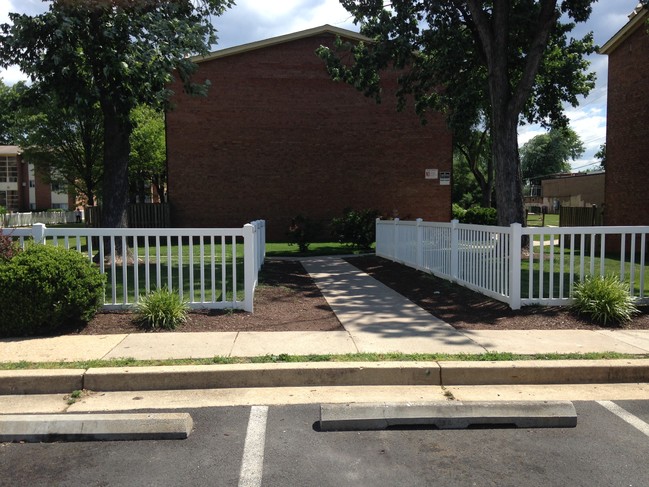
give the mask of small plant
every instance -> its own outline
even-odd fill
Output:
[[[5,234],[0,228],[0,263],[6,262],[12,259],[20,250],[18,243],[14,241],[11,235]]]
[[[187,302],[176,293],[164,287],[148,294],[137,303],[136,308],[136,323],[145,328],[152,329],[160,328],[165,329],[175,329],[182,324],[187,321],[189,307]]]
[[[588,316],[594,321],[602,325],[610,324],[619,325],[631,320],[638,311],[634,304],[635,298],[630,295],[628,284],[620,281],[618,276],[611,274],[606,276],[588,277],[576,284],[573,293],[574,302],[572,309],[579,314]]]
[[[466,214],[467,210],[458,204],[453,202],[452,207],[452,218],[457,220],[461,222],[463,221]]]
[[[287,233],[289,245],[298,245],[299,251],[303,253],[308,251],[308,247],[315,237],[316,233],[316,228],[313,222],[309,219],[301,215],[299,215],[292,219],[292,220]]]
[[[360,250],[369,250],[376,239],[376,219],[379,215],[378,211],[369,209],[357,211],[350,209],[346,209],[342,218],[333,218],[331,225],[333,237],[339,242]]]
[[[105,291],[105,276],[78,251],[48,245],[32,245],[0,266],[0,336],[6,337],[50,334],[64,327],[79,327],[91,320],[103,304]]]

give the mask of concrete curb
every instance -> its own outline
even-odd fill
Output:
[[[417,425],[424,426],[434,426],[440,429],[464,429],[476,426],[514,426],[520,428],[560,428],[577,427],[577,415],[573,404],[569,401],[507,402],[449,402],[401,403],[390,403],[376,404],[370,403],[326,404],[321,405],[320,431],[376,430]]]
[[[94,441],[172,439],[186,439],[192,431],[193,421],[189,413],[151,413],[147,414],[50,414],[28,415],[0,415],[0,441],[5,442]]]
[[[185,366],[134,367],[124,368],[97,368],[85,370],[42,370],[0,371],[0,394],[63,394],[82,389],[98,391],[167,390],[272,387],[415,385],[447,386],[462,385],[504,385],[626,383],[649,382],[649,359],[634,360],[474,362],[326,362]]]

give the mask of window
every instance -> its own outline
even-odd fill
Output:
[[[5,191],[0,190],[0,206],[4,207],[10,211],[18,211],[18,192],[9,190]]]
[[[18,182],[18,171],[17,158],[14,156],[0,156],[0,182]]]

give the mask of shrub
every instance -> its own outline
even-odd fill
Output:
[[[350,209],[346,209],[342,218],[333,218],[331,225],[333,237],[339,242],[347,245],[353,248],[364,250],[369,250],[376,239],[376,219],[379,215],[378,211],[369,209],[357,211]]]
[[[467,210],[456,203],[452,203],[452,218],[457,220],[461,222],[463,221],[466,214]]]
[[[317,233],[315,224],[309,219],[300,215],[298,215],[292,220],[287,233],[289,245],[298,245],[300,252],[307,252],[310,244]]]
[[[145,328],[152,329],[160,328],[167,329],[174,329],[183,323],[187,321],[187,315],[189,307],[186,301],[180,297],[177,292],[172,292],[165,287],[156,290],[148,294],[137,303],[136,308],[136,316],[135,321],[141,326]]]
[[[20,250],[18,243],[14,241],[11,235],[4,234],[0,228],[0,264],[8,261],[12,259]]]
[[[472,208],[467,209],[463,219],[460,220],[462,223],[480,225],[497,225],[497,210],[494,208],[472,207]]]
[[[618,276],[611,274],[606,276],[588,277],[576,284],[573,293],[574,302],[572,309],[579,314],[588,316],[594,321],[602,325],[613,324],[617,325],[629,321],[638,311],[634,304],[634,299],[629,292],[629,285],[619,280]]]
[[[0,266],[0,336],[26,336],[40,334],[50,334],[61,328],[85,325],[93,317],[104,303],[105,277],[78,251],[45,245],[33,245],[14,256],[11,260]]]

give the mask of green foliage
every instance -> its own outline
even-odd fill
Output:
[[[27,336],[39,334],[50,334],[64,327],[80,326],[86,324],[93,317],[103,304],[104,300],[105,277],[83,255],[76,251],[47,245],[32,245],[0,267],[0,336]]]
[[[458,204],[454,203],[452,205],[452,218],[462,222],[466,214],[467,210]]]
[[[136,316],[135,321],[141,326],[145,328],[152,329],[160,328],[165,329],[175,329],[187,320],[187,315],[189,308],[187,302],[176,292],[171,291],[166,288],[160,288],[148,294],[137,303],[136,308]]]
[[[600,145],[599,150],[595,153],[594,157],[600,160],[600,165],[599,169],[604,170],[605,170],[606,166],[606,143]]]
[[[463,217],[459,219],[461,223],[480,225],[497,225],[497,210],[494,208],[471,207],[465,212]]]
[[[216,30],[212,21],[235,3],[231,0],[203,0],[195,2],[186,1],[152,2],[92,2],[54,1],[47,12],[33,16],[9,13],[10,24],[0,25],[0,66],[16,65],[33,80],[41,93],[55,95],[57,103],[80,110],[100,104],[104,132],[103,141],[103,225],[110,227],[125,226],[128,200],[128,166],[130,151],[129,141],[132,130],[131,111],[139,105],[162,107],[168,105],[174,75],[178,76],[186,92],[205,95],[211,82],[193,83],[191,77],[197,67],[191,56],[207,53],[216,40]]]
[[[312,220],[301,215],[298,215],[292,220],[287,233],[287,236],[289,240],[289,245],[298,245],[300,252],[307,252],[310,245],[317,234],[317,230],[316,226]]]
[[[536,136],[522,146],[520,152],[522,173],[523,179],[533,179],[547,175],[571,171],[569,161],[581,156],[584,151],[584,146],[579,137],[571,128],[566,127],[559,129],[552,129],[547,133]]]
[[[163,113],[145,105],[140,105],[131,112],[131,122],[134,128],[130,138],[129,178],[132,189],[131,193],[137,196],[139,202],[144,202],[144,187],[148,185],[154,185],[159,195],[164,196],[167,178],[166,171],[166,153],[164,119]]]
[[[368,209],[358,211],[351,209],[346,209],[342,217],[333,219],[331,223],[332,231],[332,236],[339,242],[347,245],[353,248],[364,250],[369,250],[376,239],[376,220],[380,213],[376,210]]]
[[[7,262],[13,258],[20,250],[18,243],[9,235],[4,233],[0,227],[0,264]],[[0,211],[0,216],[2,213]]]
[[[630,294],[628,284],[620,281],[619,277],[613,274],[609,274],[605,276],[588,277],[576,284],[573,293],[574,302],[572,308],[578,314],[587,316],[597,323],[603,325],[620,325],[630,320],[638,311],[634,304],[635,299]]]

